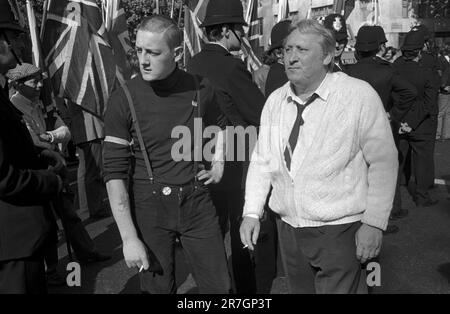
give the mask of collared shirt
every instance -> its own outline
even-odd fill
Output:
[[[302,114],[304,124],[300,126],[299,136],[293,153],[290,170],[289,172],[291,176],[297,172],[306,155],[305,147],[309,147],[312,143],[314,135],[320,122],[326,103],[329,93],[329,85],[328,81],[329,74],[327,74],[315,92],[310,94],[317,94],[318,98],[305,108]],[[297,116],[297,108],[294,101],[300,104],[305,104],[308,98],[304,102],[295,94],[291,84],[282,107],[282,147],[286,147]],[[287,101],[290,96],[293,101]]]

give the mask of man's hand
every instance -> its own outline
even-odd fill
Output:
[[[222,162],[213,162],[212,166],[210,170],[201,170],[197,175],[198,180],[203,181],[201,180],[206,180],[203,185],[207,185],[212,183],[215,184],[219,183],[223,175],[224,169],[224,163]]]
[[[144,270],[148,270],[149,266],[147,251],[143,243],[137,238],[133,238],[123,242],[123,251],[126,264],[129,268],[136,267],[139,269],[142,265]]]
[[[254,218],[250,217],[244,217],[240,227],[240,233],[241,241],[244,246],[244,247],[248,247],[250,250],[254,250],[254,245],[256,245],[258,238],[260,230],[260,223],[259,219]]]
[[[44,149],[41,153],[41,156],[45,158],[48,162],[49,166],[49,170],[52,171],[57,174],[60,174],[62,171],[66,166],[66,162],[64,158],[58,153],[54,151],[48,149]]]
[[[399,134],[403,134],[410,133],[412,130],[411,126],[410,128],[408,124],[409,123],[401,123],[401,126],[399,130]]]
[[[356,247],[356,255],[358,260],[363,264],[367,261],[379,255],[381,248],[383,235],[381,230],[375,227],[370,226],[366,224],[362,224],[362,225],[356,233],[355,235]]]

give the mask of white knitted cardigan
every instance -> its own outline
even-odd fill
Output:
[[[398,157],[390,126],[380,98],[372,87],[364,81],[353,78],[343,73],[328,73],[327,78],[327,101],[315,134],[303,134],[303,136],[314,136],[312,143],[307,149],[305,157],[296,174],[289,174],[285,164],[280,130],[283,123],[283,110],[290,87],[289,82],[270,95],[264,107],[261,119],[261,127],[257,145],[254,151],[247,176],[244,215],[262,215],[264,205],[270,186],[273,187],[269,205],[272,210],[280,215],[285,222],[295,227],[312,227],[341,224],[359,221],[384,230],[387,226],[389,214],[392,208],[398,169]]]

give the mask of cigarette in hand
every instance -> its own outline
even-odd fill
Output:
[[[244,248],[242,249],[246,249],[248,246],[248,245],[246,245],[242,247]]]
[[[144,266],[142,264],[139,270],[139,272],[143,272],[142,271],[144,268]]]

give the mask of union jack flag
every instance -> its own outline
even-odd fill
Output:
[[[78,105],[85,111],[99,118],[102,117],[109,97],[118,81],[115,54],[109,42],[109,36],[102,17],[102,12],[95,0],[50,0],[46,8],[42,43],[45,64],[47,65],[56,95],[69,100]],[[113,5],[113,10],[119,7]],[[111,23],[113,29],[114,23]]]

